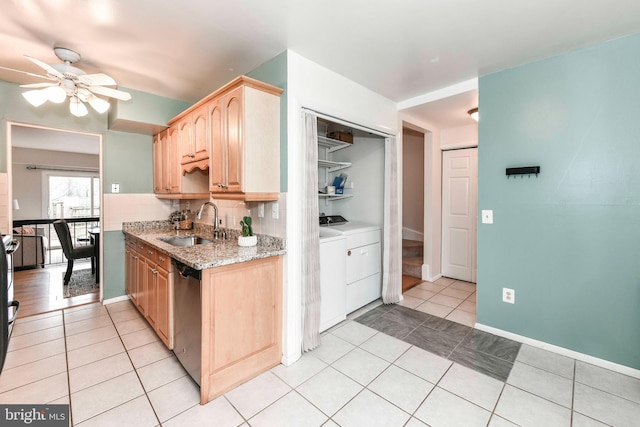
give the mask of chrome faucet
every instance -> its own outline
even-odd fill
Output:
[[[214,221],[213,219],[214,227],[214,238],[218,240],[219,232],[218,208],[214,203],[210,202],[206,202],[201,205],[197,214],[197,219],[201,219],[202,213],[206,205],[211,205],[214,209]]]

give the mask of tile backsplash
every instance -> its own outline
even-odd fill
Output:
[[[193,212],[197,212],[203,202],[211,201],[216,204],[218,208],[219,219],[222,227],[233,229],[241,229],[240,222],[244,216],[249,215],[252,219],[254,233],[268,235],[281,238],[286,238],[286,193],[281,193],[277,202],[244,202],[240,201],[212,199],[180,201],[180,209],[189,209]],[[210,207],[206,207],[200,220],[195,219],[196,222],[201,222],[212,225],[214,216],[214,209]],[[260,204],[264,205],[264,216],[260,217]],[[273,211],[277,204],[277,218],[274,218]]]

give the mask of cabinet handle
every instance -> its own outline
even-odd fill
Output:
[[[223,188],[228,188],[228,185],[227,184],[219,183],[218,182],[218,187]]]
[[[154,274],[158,274],[158,271],[155,269],[151,269],[151,272]]]
[[[351,250],[350,249],[347,253],[348,256],[351,256],[352,252],[351,254]]]
[[[152,255],[153,253],[153,251],[149,250],[147,250],[148,255]]]
[[[159,255],[158,259],[163,262],[166,260],[164,257],[160,256]]]
[[[195,158],[195,154],[193,153],[189,153],[189,155],[188,156],[192,158]]]
[[[138,258],[138,256],[133,256],[133,259],[137,260]]]

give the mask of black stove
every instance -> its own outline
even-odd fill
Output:
[[[319,225],[321,226],[326,225],[343,224],[348,222],[343,216],[339,215],[321,215],[319,218]]]
[[[0,247],[0,373],[3,367],[14,321],[17,315],[19,303],[13,299],[13,270],[12,253],[19,247],[19,242],[10,236],[4,235]]]

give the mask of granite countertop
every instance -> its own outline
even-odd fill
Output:
[[[226,229],[220,229],[220,236],[224,230],[228,238],[213,240],[213,226],[197,223],[193,230],[174,230],[168,221],[146,221],[142,222],[129,222],[123,223],[123,231],[126,235],[134,237],[179,261],[195,269],[200,270],[286,254],[285,242],[283,239],[264,235],[258,235],[258,245],[253,247],[240,247],[236,241],[240,230]],[[183,236],[192,235],[201,236],[214,242],[190,246],[174,246],[159,239],[162,238],[173,237],[177,235]]]

